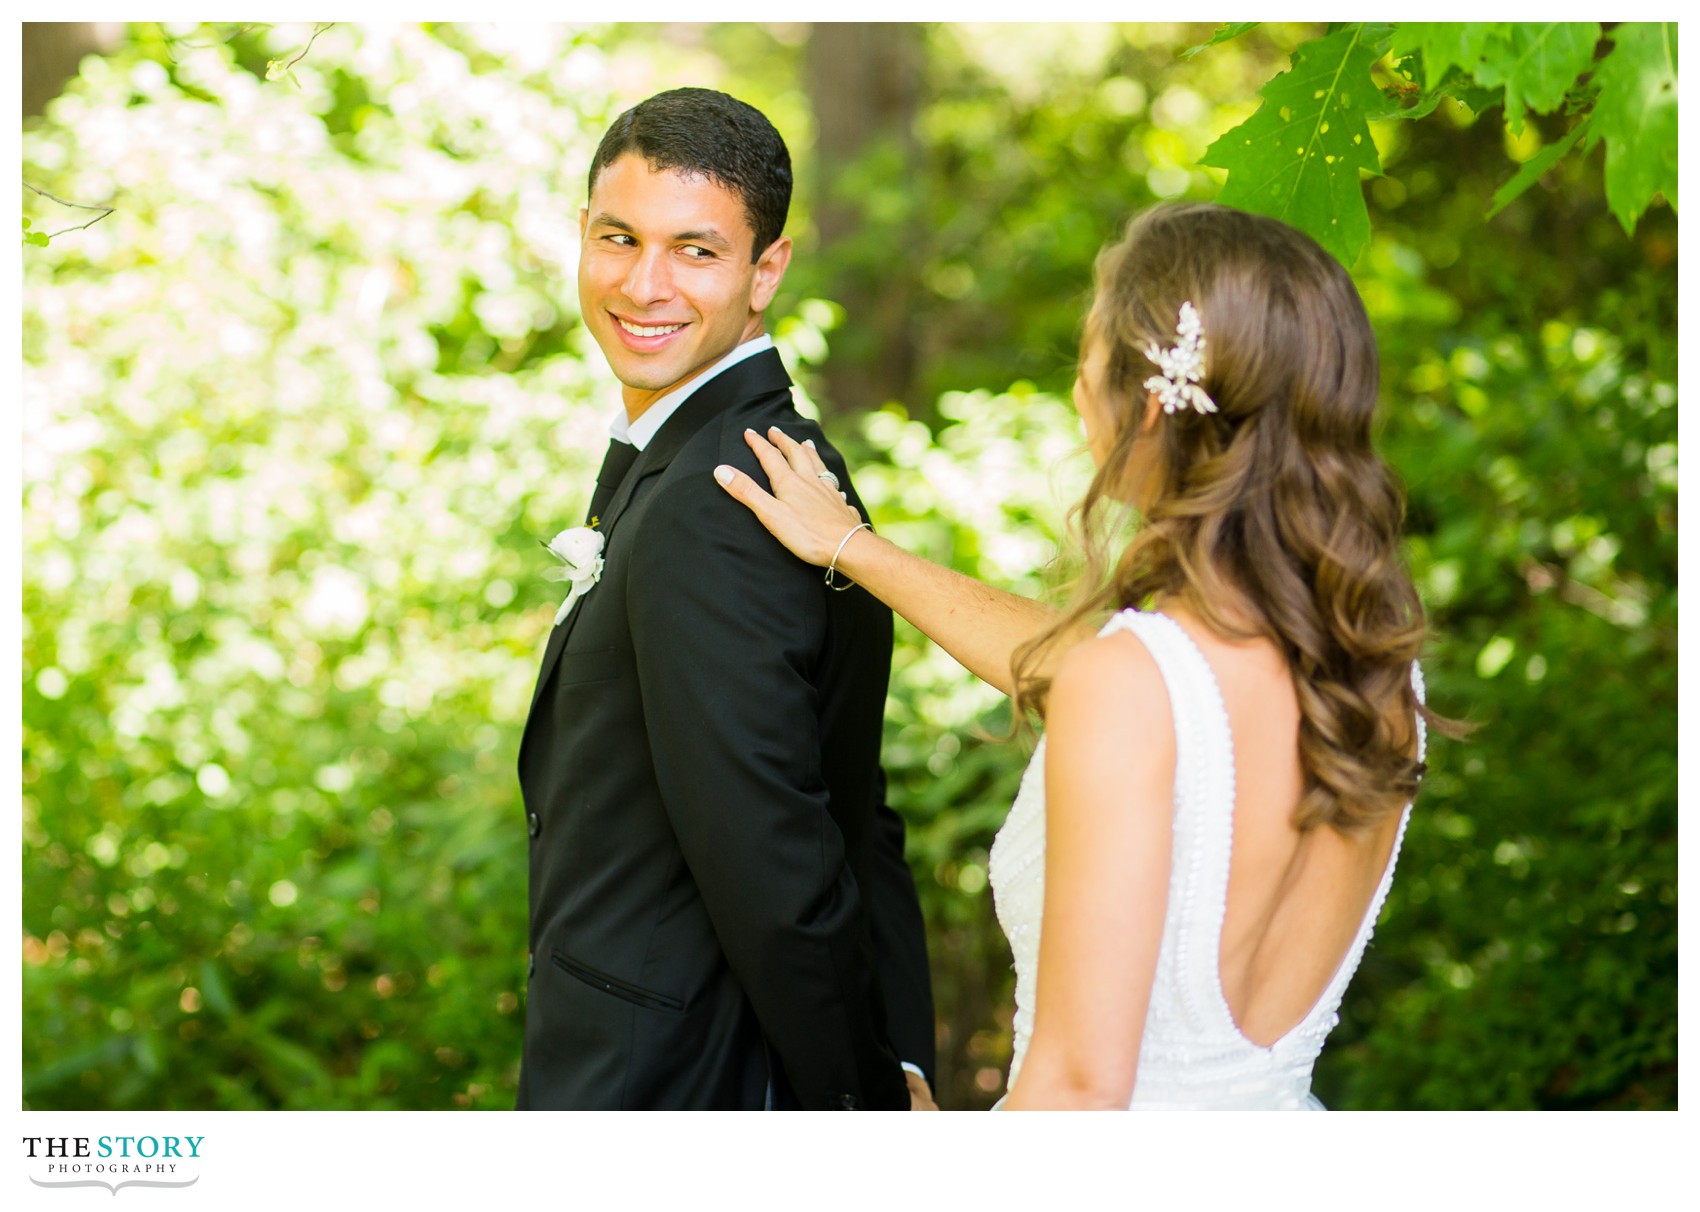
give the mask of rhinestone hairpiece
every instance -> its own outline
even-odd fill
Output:
[[[1166,414],[1180,409],[1190,408],[1201,414],[1217,412],[1217,405],[1199,385],[1203,377],[1205,341],[1200,317],[1191,302],[1187,300],[1180,307],[1176,344],[1166,351],[1153,344],[1146,345],[1146,355],[1163,372],[1144,381],[1144,388],[1157,394]]]

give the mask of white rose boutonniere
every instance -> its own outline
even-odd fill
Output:
[[[582,597],[599,581],[604,565],[602,554],[605,544],[605,535],[590,527],[582,526],[563,530],[543,546],[561,561],[561,567],[549,569],[544,573],[545,579],[570,582],[570,589],[555,615],[554,624],[559,625],[577,600]]]

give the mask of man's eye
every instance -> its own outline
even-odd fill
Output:
[[[623,233],[613,233],[602,237],[603,241],[612,242],[619,246],[624,247],[634,246],[635,242],[630,235]]]
[[[713,258],[715,254],[711,251],[700,246],[692,245],[681,246],[681,251],[688,257],[694,259],[708,259]]]

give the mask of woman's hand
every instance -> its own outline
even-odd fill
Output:
[[[766,472],[773,490],[770,495],[748,476],[725,464],[715,468],[714,477],[736,500],[745,505],[784,546],[800,558],[819,567],[828,567],[849,534],[865,520],[849,503],[811,443],[798,443],[774,426],[765,437],[746,429],[744,437]]]
[[[1017,647],[1056,621],[1056,611],[1037,602],[989,586],[901,549],[882,537],[859,531],[865,519],[846,503],[837,484],[821,477],[828,471],[816,451],[773,428],[765,438],[747,430],[744,437],[771,481],[771,493],[731,466],[716,467],[715,479],[795,555],[818,567],[832,567],[921,630],[978,677],[1007,695],[1013,687],[1012,656]],[[1088,621],[1076,629],[1089,639],[1095,630]],[[1048,676],[1056,655],[1037,671]]]

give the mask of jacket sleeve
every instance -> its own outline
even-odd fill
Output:
[[[892,1045],[900,1060],[919,1067],[929,1082],[936,1086],[936,1030],[924,920],[913,875],[905,857],[905,826],[902,817],[882,798],[886,778],[881,774],[882,802],[878,810],[864,881],[882,994]]]
[[[826,628],[821,576],[783,549],[744,507],[722,492],[706,471],[664,482],[650,504],[629,573],[628,608],[650,747],[665,810],[726,956],[804,1108],[908,1108],[907,1090],[898,1059],[889,1046],[862,894],[847,859],[845,839],[831,814],[821,766],[816,690],[810,678]]]

